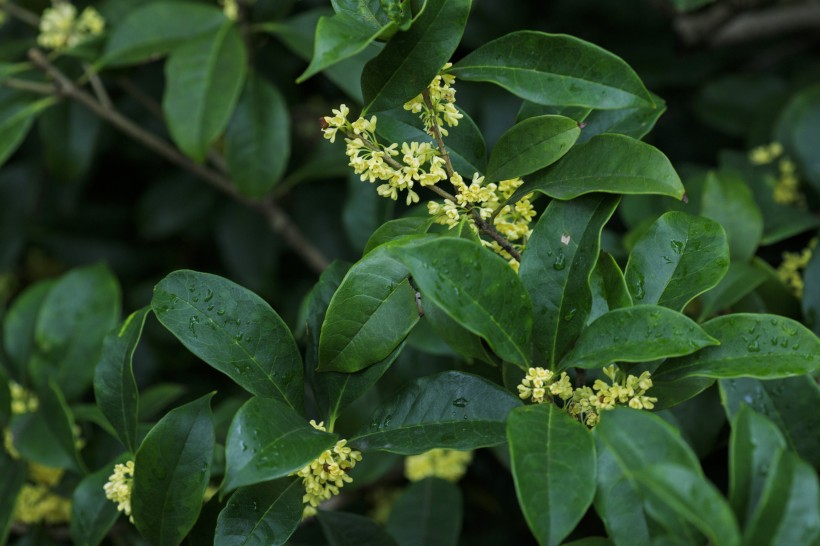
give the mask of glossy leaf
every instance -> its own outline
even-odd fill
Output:
[[[590,276],[590,286],[592,297],[590,312],[587,322],[592,322],[610,310],[632,306],[633,302],[625,281],[623,272],[611,254],[602,251]]]
[[[135,526],[148,541],[159,546],[179,544],[195,524],[201,509],[203,496],[209,481],[215,440],[210,403],[213,394],[208,394],[192,402],[170,411],[149,431],[136,455],[131,500]]]
[[[263,78],[252,73],[248,78],[227,129],[225,156],[232,181],[243,195],[254,198],[262,197],[270,191],[280,180],[286,168],[290,152],[290,115],[284,99],[278,90]]]
[[[707,481],[702,474],[689,468],[671,463],[661,463],[652,465],[635,474],[642,487],[651,492],[654,497],[691,523],[709,538],[711,544],[718,546],[738,546],[740,542],[740,535],[737,523],[728,504],[714,485]]]
[[[703,192],[701,215],[716,221],[725,228],[732,259],[746,263],[755,253],[763,232],[763,219],[760,210],[756,204],[751,192],[743,179],[728,172],[721,172],[708,174]]]
[[[636,303],[661,305],[681,312],[693,298],[717,285],[729,269],[729,249],[725,233],[721,225],[708,219],[673,211],[663,215],[655,221],[637,242],[631,251],[624,275],[632,297]]]
[[[574,348],[560,363],[560,369],[566,369],[570,367],[599,368],[614,362],[647,362],[661,358],[686,355],[708,346],[719,344],[716,340],[690,319],[683,315],[667,308],[651,305],[641,305],[613,310],[603,315],[587,327],[581,334]]]
[[[666,381],[693,376],[720,378],[751,377],[770,379],[813,372],[820,366],[820,339],[798,322],[780,316],[760,314],[733,314],[715,318],[703,324],[703,329],[720,342],[720,346],[710,347],[686,357],[667,361],[655,376]]]
[[[751,378],[723,379],[719,381],[722,402],[728,417],[732,418],[739,410],[743,402],[775,423],[786,439],[790,447],[815,468],[820,467],[820,437],[816,433],[820,426],[820,414],[816,410],[820,401],[820,388],[811,376],[798,376],[764,381]]]
[[[820,336],[820,283],[814,282],[805,283],[802,301],[802,307],[806,325],[814,331],[815,335]],[[820,278],[820,252],[814,252],[803,274],[804,279],[816,279]]]
[[[502,358],[523,368],[529,367],[532,323],[532,304],[520,279],[504,260],[476,243],[463,239],[443,237],[415,239],[388,244],[391,254],[408,268],[423,297],[431,300],[453,319],[468,330],[484,338],[496,354]]]
[[[421,303],[424,311],[424,322],[428,323],[433,332],[451,348],[466,359],[476,359],[493,365],[497,365],[497,359],[478,335],[474,334],[462,326],[439,307],[432,302],[422,299]]]
[[[8,371],[11,378],[23,383],[23,377],[35,348],[35,331],[39,312],[55,281],[38,281],[21,292],[8,309],[4,317],[3,326],[3,344],[7,357]]]
[[[319,510],[317,517],[329,546],[397,546],[395,540],[379,525],[369,518],[356,514],[334,511]]]
[[[770,474],[771,466],[778,452],[786,447],[786,441],[776,426],[772,422],[745,405],[741,405],[732,422],[730,442],[729,487],[729,500],[741,526],[749,521],[760,500],[767,478]]]
[[[146,317],[151,308],[146,307],[131,314],[120,327],[110,332],[106,337],[103,344],[102,358],[95,369],[94,387],[95,397],[98,407],[116,432],[118,438],[130,452],[135,453],[138,446],[137,432],[139,395],[133,371],[133,355],[140,338]]]
[[[531,192],[539,192],[558,199],[571,199],[587,193],[598,192],[625,194],[657,194],[683,199],[684,188],[676,172],[664,154],[652,146],[623,135],[605,134],[593,138],[585,143],[574,146],[559,162],[529,176],[525,183],[517,189],[509,202],[513,202]]]
[[[494,146],[487,168],[486,183],[511,179],[532,173],[553,163],[566,154],[578,138],[582,130],[577,122],[567,117],[552,115],[545,115],[529,118],[516,124],[502,135]]]
[[[4,450],[0,452],[0,544],[5,544],[11,528],[16,503],[19,492],[26,480],[27,470],[25,461],[12,458]]]
[[[471,0],[427,0],[424,8],[409,30],[394,35],[381,52],[366,65],[362,74],[362,90],[364,98],[364,112],[374,113],[399,107],[420,93],[433,79],[452,55],[461,39],[470,9]]]
[[[433,217],[413,217],[400,218],[387,221],[378,228],[372,233],[365,246],[362,255],[366,255],[374,249],[383,244],[407,235],[421,234],[426,232],[433,222]]]
[[[120,516],[117,505],[105,496],[104,486],[113,472],[114,462],[122,463],[126,462],[121,458],[116,461],[104,466],[97,471],[85,477],[76,487],[72,496],[71,508],[70,535],[74,544],[81,544],[87,546],[96,546],[102,543],[111,528]]]
[[[584,125],[577,143],[583,143],[597,135],[605,133],[613,133],[622,134],[640,140],[651,131],[660,117],[666,110],[665,101],[660,97],[650,92],[650,97],[654,103],[654,107],[643,106],[617,109],[618,110],[600,109],[593,110],[583,119]]]
[[[384,246],[368,254],[350,269],[331,299],[321,331],[318,355],[318,371],[356,372],[385,359],[399,346],[419,319],[414,290],[409,284],[407,268],[390,254]]]
[[[787,155],[795,159],[798,167],[816,191],[820,191],[820,158],[814,151],[812,143],[817,141],[820,131],[818,123],[820,119],[820,85],[816,84],[805,87],[792,97],[781,112],[775,131],[775,141],[782,143],[786,151]]]
[[[287,326],[271,307],[257,295],[226,279],[214,275],[187,270],[180,270],[172,273],[155,286],[151,305],[159,321],[175,335],[189,350],[208,364],[232,378],[235,382],[250,392],[259,396],[279,398],[295,408],[301,408],[303,397],[302,363],[298,348]]]
[[[586,426],[573,419],[552,403],[520,407],[511,412],[507,422],[507,434],[512,465],[512,472],[520,506],[530,529],[540,545],[558,545],[574,529],[592,503],[596,488],[596,458],[593,438]]]
[[[480,47],[459,61],[450,71],[459,78],[469,81],[486,81],[495,83],[522,98],[539,104],[566,106],[584,106],[593,108],[612,109],[639,106],[653,106],[652,99],[635,72],[619,57],[593,44],[571,36],[531,31],[518,31],[503,36]]]
[[[254,397],[244,404],[234,416],[226,440],[226,466],[223,490],[227,491],[246,485],[250,485],[282,477],[300,469],[320,455],[324,450],[333,446],[338,438],[334,435],[314,429],[305,419],[291,408],[274,399]]]
[[[165,65],[166,84],[162,106],[171,136],[179,148],[187,155],[199,162],[203,161],[210,146],[223,131],[227,125],[240,94],[247,69],[247,56],[239,31],[232,22],[225,22],[217,31],[189,41],[174,50]]]
[[[700,296],[700,306],[699,321],[710,317],[720,311],[728,309],[748,295],[769,278],[766,271],[761,269],[756,263],[748,264],[740,262],[731,262],[725,276],[716,286]]]
[[[191,2],[160,1],[139,5],[112,29],[103,57],[99,64],[117,66],[134,64],[153,57],[167,54],[180,45],[204,34],[214,31],[224,24],[225,16],[217,6]]]
[[[458,486],[439,478],[426,478],[407,487],[392,506],[385,528],[399,546],[455,546],[458,542],[462,524],[462,496]]]
[[[418,379],[405,386],[390,400],[375,411],[366,426],[350,439],[350,443],[364,450],[382,450],[406,455],[417,454],[436,448],[467,450],[502,444],[505,440],[504,425],[508,412],[521,404],[519,399],[502,388],[480,377],[461,372],[449,371]]]
[[[220,546],[279,546],[285,544],[302,520],[304,487],[298,478],[278,480],[242,488],[232,495],[225,507],[220,513],[217,521],[214,542]]]
[[[552,366],[568,352],[582,331],[591,310],[592,296],[589,280],[599,252],[601,230],[612,215],[619,201],[618,197],[601,194],[594,194],[567,202],[553,200],[539,219],[528,241],[520,267],[520,277],[533,302],[533,338],[536,347]]]

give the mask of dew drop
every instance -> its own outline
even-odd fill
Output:
[[[565,267],[565,257],[563,253],[564,252],[559,252],[556,256],[556,257],[553,263],[553,268],[556,270],[563,270]]]
[[[190,318],[189,323],[189,328],[191,332],[194,337],[197,337],[196,329],[196,325],[198,325],[200,321],[199,317],[196,315],[194,315]]]
[[[672,240],[670,244],[672,248],[676,254],[682,254],[684,247],[684,243],[681,241],[676,240]]]
[[[207,289],[206,295],[204,296],[203,301],[206,302],[210,302],[213,297],[213,292],[211,289]]]
[[[469,401],[462,397],[459,397],[452,402],[452,405],[459,408],[463,408],[467,406]]]
[[[566,321],[570,321],[574,318],[577,313],[577,309],[573,309],[575,308],[569,310],[564,314],[563,319]]]
[[[758,342],[756,338],[748,344],[747,349],[749,352],[756,353],[760,351],[760,347]]]

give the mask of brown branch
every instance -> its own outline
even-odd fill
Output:
[[[31,92],[42,95],[55,95],[57,90],[53,85],[45,83],[40,83],[22,79],[12,78],[5,78],[2,83],[6,87],[22,91]]]
[[[167,142],[144,129],[112,108],[108,109],[102,105],[91,95],[78,87],[58,69],[37,49],[30,49],[29,57],[35,65],[51,77],[55,84],[57,93],[83,105],[99,117],[107,121],[124,133],[175,165],[185,169],[239,202],[263,214],[271,228],[282,237],[285,241],[315,272],[319,273],[327,267],[328,261],[301,232],[284,211],[271,201],[262,202],[253,200],[240,194],[228,178],[217,172],[188,158]]]
[[[473,207],[471,210],[474,222],[482,233],[484,233],[495,241],[517,261],[521,263],[521,255],[506,238],[499,233],[492,224],[481,218],[479,211]]]
[[[27,24],[36,28],[39,28],[40,22],[40,17],[36,14],[15,4],[11,0],[8,0],[0,2],[0,10],[4,11],[13,17]]]

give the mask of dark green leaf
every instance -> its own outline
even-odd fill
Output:
[[[51,175],[63,182],[77,182],[86,175],[91,164],[101,126],[101,119],[83,105],[74,101],[67,101],[57,105],[43,113],[38,122],[39,132],[43,142],[45,161]]]
[[[782,143],[789,157],[794,158],[799,168],[816,191],[820,191],[820,159],[813,144],[820,139],[820,85],[814,84],[803,89],[790,99],[780,115],[775,132],[776,141]]]
[[[55,281],[48,280],[36,282],[24,290],[14,301],[6,313],[3,323],[3,342],[7,359],[8,371],[12,379],[22,383],[32,355],[35,349],[35,331],[38,317],[41,308]]]
[[[347,171],[347,192],[342,211],[342,220],[347,238],[356,250],[363,250],[371,236],[379,227],[392,218],[397,202],[390,199],[385,199],[376,192],[373,185],[360,179],[353,171]],[[362,251],[362,255],[367,253]]]
[[[725,233],[721,225],[708,219],[673,211],[665,214],[656,220],[637,242],[631,251],[624,275],[633,300],[637,303],[660,305],[680,312],[695,297],[717,285],[729,267],[729,249]]]
[[[428,323],[433,332],[451,348],[459,354],[468,359],[477,359],[493,365],[497,365],[497,360],[480,337],[474,334],[462,326],[439,307],[432,302],[421,300],[424,312],[424,321],[420,324]]]
[[[174,409],[162,418],[148,433],[136,454],[131,502],[135,526],[150,543],[160,546],[178,545],[195,524],[202,506],[202,499],[209,482],[215,439],[210,406],[210,400],[213,394],[208,394],[192,402]]]
[[[191,2],[160,1],[142,4],[128,14],[126,18],[113,28],[107,43],[103,58],[99,61],[99,65],[111,65],[118,66],[138,63],[149,58],[164,55],[185,43],[203,34],[214,31],[225,23],[225,17],[216,5],[207,5]]]
[[[798,322],[780,316],[760,314],[733,314],[715,318],[701,325],[704,330],[720,342],[719,346],[706,348],[692,355],[678,359],[670,360],[663,364],[656,377],[665,381],[694,376],[718,378],[751,377],[770,379],[813,372],[820,364],[820,339]]]
[[[590,276],[590,287],[592,294],[592,301],[589,316],[586,322],[590,323],[610,310],[632,306],[633,302],[625,281],[623,272],[611,254],[605,252],[601,252],[598,260]]]
[[[374,113],[399,107],[423,91],[451,57],[461,38],[470,10],[471,0],[427,0],[424,9],[409,30],[394,35],[381,52],[365,66],[362,76],[362,90],[366,112]]]
[[[568,352],[583,329],[591,310],[592,296],[589,279],[599,252],[601,230],[612,215],[619,201],[618,197],[601,194],[594,194],[567,202],[553,200],[541,216],[530,237],[520,267],[520,277],[529,293],[533,303],[533,337],[536,347],[547,360],[552,367]]]
[[[492,350],[502,358],[523,368],[529,367],[532,323],[532,304],[520,279],[504,260],[476,243],[463,239],[443,237],[414,239],[392,243],[386,246],[393,256],[407,267],[425,299],[429,298],[452,318],[468,330],[486,339]]]
[[[650,491],[653,497],[665,504],[676,513],[691,523],[709,538],[711,544],[718,546],[738,546],[740,542],[740,535],[737,523],[728,504],[714,485],[709,482],[702,474],[689,468],[671,463],[662,463],[649,466],[634,474],[636,478],[646,490]]]
[[[780,544],[816,544],[820,538],[820,488],[816,471],[792,452],[782,449],[771,463],[767,481],[758,505],[743,534],[743,545],[760,546]]]
[[[9,387],[9,379],[5,371],[1,365],[0,367],[0,429],[5,429],[12,415],[11,410],[11,393]]]
[[[367,425],[349,442],[364,450],[378,449],[407,455],[420,453],[436,448],[467,450],[500,444],[505,441],[504,426],[507,414],[512,408],[520,406],[520,400],[502,388],[482,378],[461,372],[449,371],[415,380],[399,391],[394,398],[375,411]]]
[[[304,489],[299,479],[282,479],[270,482],[242,488],[232,495],[219,515],[216,528],[214,543],[220,546],[279,546],[285,544],[302,520],[303,505],[302,500]]]
[[[57,99],[53,97],[44,98],[33,102],[28,95],[14,92],[2,92],[0,96],[0,166],[4,163],[23,141],[36,117],[44,110],[56,103]]]
[[[369,518],[356,514],[334,511],[328,511],[320,510],[317,515],[326,539],[329,546],[398,546],[393,538],[379,525]]]
[[[74,544],[86,546],[96,546],[102,543],[109,531],[120,515],[116,504],[107,498],[104,491],[104,486],[113,471],[114,464],[126,462],[124,456],[111,463],[106,465],[97,471],[85,477],[76,487],[72,496],[70,528],[70,534]]]
[[[769,420],[743,404],[735,415],[732,424],[730,441],[729,488],[729,499],[738,520],[742,526],[750,520],[760,500],[766,480],[770,473],[772,463],[779,451],[786,447],[786,441],[776,426]]]
[[[703,320],[721,311],[729,308],[751,293],[768,278],[766,271],[762,270],[756,263],[748,264],[740,262],[731,262],[725,276],[714,288],[701,295],[699,301],[701,305],[699,316],[699,320]]]
[[[501,86],[519,97],[539,104],[614,109],[639,106],[653,106],[652,99],[635,72],[619,57],[593,44],[571,36],[531,31],[518,31],[506,35],[482,46],[459,61],[450,71],[459,78],[470,81],[488,81]]]
[[[433,217],[408,217],[391,220],[386,222],[373,232],[366,244],[363,251],[363,255],[367,254],[377,247],[383,244],[406,235],[420,234],[425,233],[433,222]]]
[[[693,398],[711,386],[716,381],[712,378],[695,376],[686,378],[667,381],[662,378],[659,379],[654,376],[652,376],[653,384],[650,395],[659,399],[655,404],[655,410],[661,410],[674,407]]]
[[[802,301],[802,308],[806,326],[812,329],[815,334],[820,336],[820,283],[816,282],[805,283]],[[803,274],[803,279],[820,279],[820,251],[815,250]]]
[[[302,407],[303,395],[303,368],[298,348],[288,327],[270,306],[257,295],[226,279],[214,275],[187,270],[172,272],[155,286],[151,305],[158,319],[192,352],[211,366],[226,374],[248,391],[259,396],[276,397],[297,409]]]
[[[143,421],[147,421],[156,420],[156,417],[166,408],[175,402],[186,393],[186,387],[173,383],[159,383],[145,388],[139,396],[138,420]]]
[[[71,465],[67,467],[85,474],[87,471],[85,464],[78,452],[78,434],[79,428],[75,425],[74,416],[66,401],[64,396],[54,380],[50,380],[47,388],[38,392],[39,404],[38,412],[45,423],[56,443],[53,449],[58,449],[71,459]]]
[[[574,529],[592,503],[596,488],[596,458],[593,438],[586,426],[573,419],[552,403],[517,408],[511,412],[507,422],[507,434],[512,464],[512,472],[520,506],[531,530],[540,545],[557,545]]]
[[[694,10],[706,5],[713,3],[716,0],[672,0],[672,4],[676,7],[678,11],[685,12]]]
[[[494,146],[487,168],[486,182],[495,182],[511,179],[529,174],[550,165],[566,154],[578,138],[581,130],[577,122],[567,117],[552,115],[546,115],[529,118],[516,124],[502,135]]]
[[[227,129],[225,155],[232,181],[243,195],[255,198],[264,196],[278,183],[286,167],[290,153],[290,118],[286,103],[278,89],[261,77],[251,73],[248,77],[243,91]]]
[[[289,407],[274,399],[254,397],[244,404],[236,414],[229,429],[226,441],[226,465],[224,482],[222,487],[225,491],[282,477],[300,469],[316,458],[325,450],[333,446],[338,438],[334,435],[313,428],[304,418]]]
[[[117,437],[130,452],[135,453],[138,446],[137,432],[139,396],[133,371],[133,355],[140,338],[146,317],[151,308],[146,307],[131,314],[118,329],[111,331],[104,339],[102,357],[95,371],[94,385],[95,399],[101,411],[117,433]]]
[[[187,42],[173,51],[165,66],[166,84],[162,104],[169,130],[174,141],[183,152],[199,162],[203,161],[210,146],[225,129],[239,97],[247,69],[247,56],[239,31],[232,22],[226,21],[217,31]]]
[[[627,194],[656,194],[682,199],[684,195],[684,188],[676,172],[664,154],[652,146],[623,135],[605,134],[593,138],[588,142],[574,146],[558,163],[532,175],[517,189],[509,202],[514,202],[528,193],[536,191],[558,199],[571,199],[587,193],[596,192]]]
[[[763,381],[751,378],[744,378],[719,380],[721,396],[727,415],[731,419],[740,409],[741,403],[745,403],[775,423],[784,435],[790,447],[815,468],[820,468],[820,436],[816,432],[820,427],[820,412],[816,411],[820,401],[820,388],[810,375]]]
[[[747,262],[754,254],[760,242],[763,231],[763,218],[746,183],[740,178],[730,172],[710,173],[707,177],[703,192],[701,215],[716,221],[725,228],[732,259],[741,262]]]
[[[686,355],[718,342],[689,318],[668,308],[651,305],[640,305],[632,307],[613,310],[603,315],[591,324],[583,331],[574,348],[560,363],[560,369],[566,369],[570,367],[599,368],[614,362],[647,362],[661,358]]]
[[[409,284],[407,268],[389,253],[387,247],[383,246],[368,254],[351,268],[331,299],[321,331],[319,346],[318,371],[355,372],[386,359],[402,342],[419,319],[414,290]]]
[[[10,426],[12,445],[22,456],[26,460],[54,468],[63,468],[77,470],[77,462],[73,447],[70,451],[63,447],[62,438],[56,437],[53,430],[57,425],[50,425],[41,407],[37,412],[15,416],[12,420]],[[58,421],[64,423],[67,418],[64,416]]]
[[[665,100],[650,92],[654,107],[643,106],[613,110],[593,110],[581,120],[585,124],[577,143],[583,143],[597,135],[605,133],[613,133],[622,134],[637,139],[641,139],[652,129],[659,118],[666,110]]]
[[[26,463],[21,460],[14,459],[7,454],[4,450],[0,450],[0,544],[5,544],[11,528],[16,503],[19,492],[25,482],[27,473]]]
[[[459,488],[450,482],[437,478],[428,478],[410,485],[393,504],[386,525],[387,530],[399,546],[454,546],[458,543],[462,522],[462,497]]]

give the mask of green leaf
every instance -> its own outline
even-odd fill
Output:
[[[43,113],[38,122],[39,133],[43,143],[45,163],[51,175],[61,182],[77,183],[87,174],[92,162],[102,123],[100,118],[80,103],[73,101],[67,101],[56,105]]]
[[[815,410],[820,402],[820,388],[811,376],[805,375],[781,379],[762,381],[751,378],[723,379],[719,381],[722,402],[730,419],[739,411],[742,402],[746,404],[775,423],[784,435],[790,447],[815,468],[820,467],[820,435],[816,434],[820,427],[820,413]]]
[[[160,322],[168,329],[193,353],[211,366],[227,375],[248,391],[259,396],[277,398],[296,408],[301,408],[303,401],[303,372],[300,354],[290,330],[275,311],[257,295],[226,279],[214,275],[187,270],[179,270],[167,276],[155,286],[151,306]]]
[[[359,433],[350,439],[350,443],[364,450],[382,450],[406,455],[417,454],[436,448],[467,450],[502,444],[505,440],[504,425],[508,412],[522,403],[518,398],[502,388],[480,377],[456,371],[448,371],[415,380],[404,387],[389,401],[373,413],[369,422]]]
[[[369,518],[356,514],[334,511],[319,510],[317,516],[325,537],[329,546],[398,546],[394,539],[379,525]]]
[[[0,365],[0,429],[5,429],[7,426],[12,415],[11,410],[11,393],[9,387],[9,379],[3,367]]]
[[[741,262],[747,262],[753,257],[760,242],[763,231],[763,220],[760,210],[756,204],[750,190],[743,180],[729,172],[714,173],[710,172],[707,176],[703,192],[701,215],[713,219],[725,228],[732,259]]]
[[[361,80],[365,106],[363,112],[374,113],[399,107],[422,92],[431,82],[452,55],[461,39],[471,6],[471,0],[427,0],[424,8],[409,30],[394,35],[381,52],[365,66]]]
[[[605,110],[601,109],[593,110],[581,120],[585,124],[577,143],[583,143],[595,136],[605,133],[613,133],[622,134],[640,140],[650,132],[659,118],[666,110],[666,105],[662,98],[650,92],[654,107],[643,106],[613,110]]]
[[[104,339],[102,357],[95,370],[94,385],[95,397],[98,407],[117,433],[117,437],[131,453],[135,453],[138,446],[137,434],[139,395],[133,371],[133,355],[140,338],[146,317],[151,308],[146,307],[131,314],[118,329],[111,331]]]
[[[560,363],[559,369],[566,369],[570,367],[591,368],[599,368],[614,362],[647,362],[661,358],[686,355],[710,345],[717,345],[718,341],[709,335],[698,325],[682,314],[664,307],[649,305],[640,305],[632,307],[617,309],[603,315],[591,324],[583,331],[574,348]]]
[[[215,440],[210,403],[213,394],[209,394],[171,411],[151,429],[143,441],[136,455],[131,501],[135,526],[150,543],[160,546],[179,544],[195,524],[201,509],[203,496],[209,481]]]
[[[724,230],[721,225],[705,218],[693,216],[681,212],[671,211],[658,218],[640,238],[631,251],[625,272],[625,279],[633,300],[638,303],[660,305],[680,312],[695,297],[717,285],[729,269],[729,248]]]
[[[487,164],[487,153],[486,146],[482,133],[475,123],[466,112],[459,110],[463,117],[459,121],[458,125],[448,129],[448,135],[445,139],[445,145],[455,170],[463,174],[466,178],[470,178],[474,172],[485,172]],[[402,143],[407,142],[428,142],[433,143],[434,139],[425,131],[423,123],[419,116],[401,108],[379,113],[376,132],[388,142]]]
[[[740,301],[768,279],[767,271],[763,270],[754,261],[750,264],[739,262],[731,262],[725,275],[716,286],[700,296],[699,301],[701,305],[698,321],[701,321],[721,311],[729,308]]]
[[[34,283],[21,292],[6,312],[3,323],[3,344],[7,357],[6,361],[11,379],[15,379],[18,383],[22,383],[30,360],[35,348],[35,330],[40,310],[55,281],[48,280]]]
[[[618,197],[601,194],[594,194],[567,202],[553,200],[541,216],[528,241],[520,267],[520,277],[533,302],[533,338],[537,349],[547,360],[551,367],[569,351],[583,329],[591,310],[592,296],[589,279],[599,252],[601,230],[612,215],[619,201]]]
[[[480,337],[474,334],[462,326],[438,306],[430,301],[422,301],[424,312],[424,319],[435,334],[457,353],[468,359],[477,359],[492,365],[497,365],[497,360]]]
[[[811,144],[820,140],[820,85],[815,84],[804,88],[792,97],[781,112],[775,131],[775,140],[783,144],[787,155],[795,160],[799,169],[816,191],[820,191],[820,157],[816,152],[816,148]]]
[[[398,238],[408,235],[413,235],[425,233],[433,223],[433,217],[407,217],[387,221],[372,233],[365,246],[363,251],[363,255],[367,254],[377,247]]]
[[[676,7],[678,11],[685,12],[695,10],[704,6],[712,3],[717,0],[672,0],[672,4]]]
[[[166,84],[162,106],[172,139],[184,153],[199,162],[203,161],[210,146],[227,126],[241,91],[247,69],[247,57],[240,33],[232,22],[226,21],[217,31],[187,42],[174,50],[165,65]]]
[[[124,19],[112,29],[103,56],[98,65],[122,66],[139,63],[147,59],[164,55],[178,47],[206,33],[214,31],[224,24],[226,19],[222,12],[217,6],[191,2],[161,1],[142,4],[130,11]]]
[[[664,154],[652,146],[623,135],[605,134],[593,138],[588,142],[574,146],[559,162],[533,174],[520,186],[509,200],[509,204],[534,191],[559,199],[571,199],[587,193],[598,192],[625,194],[656,194],[682,199],[684,195],[684,188],[676,172]]]
[[[0,453],[0,544],[5,544],[11,528],[16,503],[19,492],[25,482],[27,473],[26,461],[14,459],[3,450]]]
[[[55,97],[47,97],[33,102],[26,94],[0,89],[0,165],[4,164],[11,155],[19,146],[29,131],[33,122],[40,113],[57,102]]]
[[[112,462],[105,465],[97,471],[85,477],[76,487],[72,496],[71,508],[70,535],[74,544],[81,544],[85,546],[96,546],[102,543],[111,528],[119,517],[120,513],[117,509],[117,504],[106,498],[104,487],[113,471],[114,463],[124,463],[127,457],[123,456]]]
[[[242,488],[233,494],[220,514],[217,521],[214,542],[222,546],[279,546],[285,544],[301,522],[303,509],[302,499],[304,489],[300,479],[283,479]]]
[[[35,384],[44,389],[51,379],[56,382],[67,399],[72,400],[84,393],[93,381],[94,368],[100,358],[104,337],[116,325],[120,315],[120,289],[116,279],[106,266],[98,264],[71,270],[55,282],[43,301],[36,320],[35,333],[36,346],[29,364],[29,371]]]
[[[504,260],[476,243],[463,239],[442,237],[405,240],[387,245],[388,251],[408,268],[424,299],[429,298],[453,319],[468,330],[486,339],[492,350],[502,358],[523,368],[530,366],[530,356],[532,321],[532,304],[520,279]]]
[[[313,428],[305,419],[291,408],[274,399],[254,397],[249,400],[236,413],[229,429],[226,441],[225,479],[221,489],[225,491],[282,477],[299,470],[335,444],[337,436]]]
[[[816,370],[820,364],[820,339],[798,322],[780,316],[760,314],[733,314],[715,318],[701,325],[704,330],[720,342],[719,346],[707,348],[687,357],[666,361],[655,376],[666,381],[693,376],[718,378],[749,377],[768,379],[804,374]]]
[[[494,83],[522,98],[539,104],[565,106],[584,106],[593,108],[610,109],[653,105],[651,97],[635,72],[619,57],[593,44],[571,36],[531,31],[518,31],[503,36],[480,47],[462,59],[449,71],[459,78],[469,81],[485,81]]]
[[[596,458],[593,438],[586,426],[573,419],[553,404],[543,404],[517,408],[511,412],[507,422],[507,434],[512,464],[512,473],[520,506],[531,530],[540,545],[557,545],[574,529],[592,503],[596,488]]]
[[[415,299],[415,292],[409,283],[407,267],[390,255],[387,248],[383,246],[368,254],[351,268],[331,299],[321,331],[318,364],[318,371],[355,372],[386,359],[402,342],[420,319]]]
[[[626,307],[631,307],[633,303],[625,281],[623,272],[611,254],[602,251],[590,276],[590,287],[592,294],[592,299],[589,316],[586,322],[591,323],[602,315],[611,310]]]
[[[740,535],[737,523],[728,504],[717,489],[700,473],[689,468],[671,463],[661,463],[649,466],[634,475],[644,488],[650,492],[659,501],[665,504],[704,533],[715,546],[738,546],[740,542]]]
[[[743,545],[760,546],[779,544],[816,544],[820,538],[820,487],[816,471],[793,453],[783,449],[772,461],[767,481],[756,510],[743,534]]]
[[[393,504],[385,528],[399,546],[454,546],[458,543],[462,522],[462,495],[458,487],[450,482],[437,478],[429,478],[410,484]]]
[[[820,336],[820,283],[814,282],[805,283],[802,301],[802,308],[806,326],[812,329],[815,334]],[[815,250],[803,274],[803,279],[816,279],[820,278],[820,251]]]
[[[331,66],[362,51],[377,38],[384,33],[397,28],[396,24],[390,20],[381,8],[381,2],[374,0],[365,0],[354,2],[336,2],[337,13],[330,17],[324,16],[319,18],[316,28],[313,56],[307,69],[295,81],[300,83]]]
[[[260,76],[250,73],[226,132],[225,157],[232,180],[242,194],[254,198],[261,197],[268,193],[280,180],[286,168],[290,152],[290,118],[286,103],[280,92],[270,83]]]
[[[25,458],[47,466],[70,469],[81,474],[87,472],[85,464],[77,451],[77,441],[74,417],[61,391],[54,381],[50,381],[46,387],[38,391],[39,406],[36,413],[23,415],[21,419],[14,420],[12,428],[15,446]]]
[[[486,183],[511,179],[529,174],[550,165],[566,154],[579,137],[581,130],[577,122],[567,117],[552,115],[545,115],[529,118],[516,124],[502,135],[494,146],[487,168]]]
[[[759,502],[767,478],[770,474],[770,468],[778,452],[786,447],[786,441],[775,424],[743,404],[735,415],[732,423],[730,440],[729,489],[729,499],[738,520],[742,526],[749,521]]]

